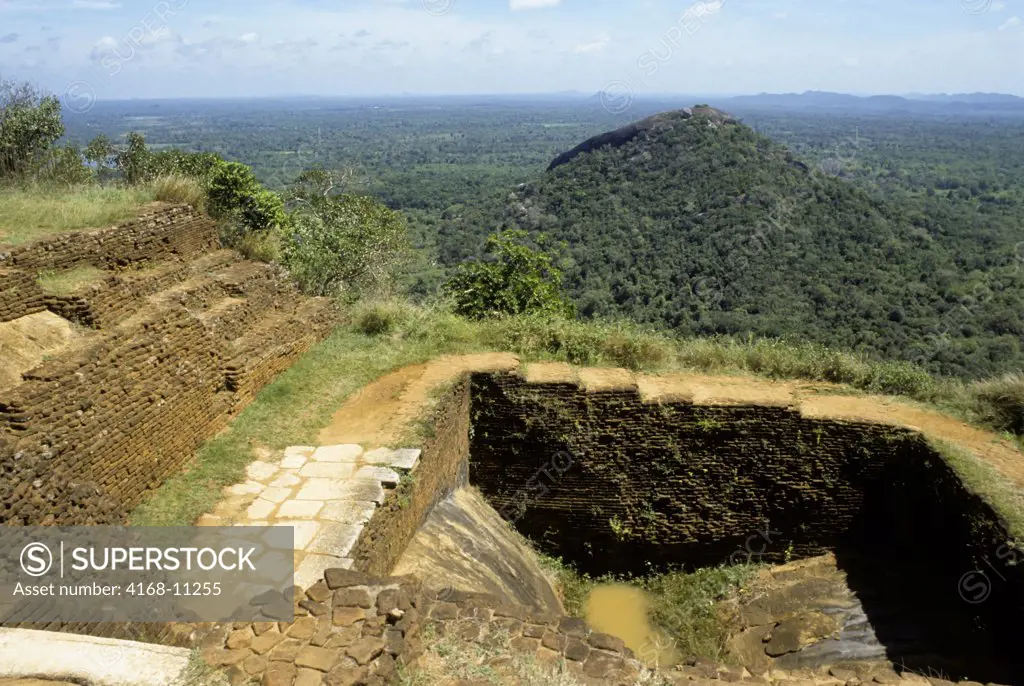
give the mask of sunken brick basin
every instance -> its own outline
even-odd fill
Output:
[[[652,396],[628,378],[584,378],[549,370],[533,373],[474,374],[471,379],[470,479],[502,514],[547,552],[573,562],[584,572],[641,574],[674,567],[694,568],[749,559],[777,562],[833,552],[892,663],[978,680],[1023,683],[1024,675],[1014,664],[1024,588],[1024,568],[1010,563],[1021,554],[1011,547],[1012,538],[997,512],[967,488],[923,433],[877,422],[815,416],[785,399],[745,397],[741,389],[731,398],[696,398],[685,392]]]

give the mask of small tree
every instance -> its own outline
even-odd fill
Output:
[[[123,176],[125,183],[129,185],[135,185],[150,180],[150,153],[146,145],[144,136],[136,132],[127,133],[127,146],[116,153],[116,164]]]
[[[116,151],[112,142],[107,136],[100,134],[91,140],[87,145],[83,153],[85,160],[94,165],[96,174],[100,179],[104,179],[108,174],[114,160],[114,156]]]
[[[64,135],[65,131],[61,116],[60,100],[55,96],[44,93],[29,83],[16,83],[8,81],[0,81],[0,178],[10,178],[24,176],[37,170],[46,162],[50,146]]]
[[[494,316],[536,313],[558,316],[575,316],[574,308],[567,298],[562,287],[563,272],[555,265],[555,255],[543,250],[544,236],[537,238],[538,250],[527,244],[528,233],[519,229],[489,236],[486,244],[484,261],[463,262],[442,289],[453,298],[455,311],[461,315],[476,318]]]
[[[52,148],[48,151],[47,160],[45,166],[40,172],[40,176],[50,181],[63,183],[72,186],[88,182],[92,176],[90,171],[83,163],[82,153],[76,145],[70,143]]]

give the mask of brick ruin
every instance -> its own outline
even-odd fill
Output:
[[[184,205],[153,204],[134,220],[106,229],[54,236],[0,252],[0,324],[47,309],[81,326],[82,334],[69,346],[23,374],[20,384],[0,390],[0,524],[119,524],[146,493],[179,470],[198,447],[244,407],[264,385],[327,334],[338,316],[329,300],[302,296],[275,266],[244,260],[237,252],[221,249],[214,221]],[[103,270],[100,278],[72,293],[46,293],[38,277],[84,267]]]
[[[544,547],[592,571],[637,571],[629,563],[644,559],[690,567],[725,562],[771,522],[772,542],[756,541],[767,562],[833,551],[863,591],[882,580],[860,569],[855,551],[866,550],[900,574],[912,574],[895,592],[908,593],[920,587],[922,622],[935,621],[942,658],[967,658],[966,670],[979,680],[1018,684],[1020,675],[1012,665],[1014,624],[1023,586],[1020,573],[1011,567],[987,604],[956,608],[958,574],[996,556],[1009,537],[996,513],[964,486],[926,439],[915,431],[876,424],[804,417],[797,409],[766,405],[704,405],[684,400],[649,402],[634,389],[588,390],[577,383],[530,381],[519,372],[472,373],[452,385],[435,406],[416,479],[390,492],[355,547],[353,570],[330,570],[310,589],[296,589],[294,623],[219,624],[203,636],[202,656],[239,684],[252,680],[270,686],[396,683],[399,666],[413,664],[430,642],[446,637],[555,662],[585,684],[633,684],[646,668],[620,639],[594,631],[580,619],[539,613],[493,596],[444,588],[444,580],[386,576],[437,500],[468,482],[480,488],[498,510]],[[781,678],[774,667],[717,663],[703,659],[659,674],[668,683],[856,683],[953,683],[919,678],[930,666],[894,652],[887,661],[850,661]],[[885,607],[864,605],[868,610],[884,642]]]
[[[968,490],[939,452],[917,431],[879,424],[811,418],[792,407],[764,405],[700,405],[684,399],[647,402],[635,388],[590,391],[573,382],[535,383],[516,373],[471,375],[470,479],[493,505],[545,551],[573,562],[584,572],[645,574],[649,569],[694,568],[736,561],[736,552],[756,552],[759,561],[773,562],[834,552],[854,591],[866,598],[865,609],[893,661],[924,670],[936,655],[959,664],[973,678],[1020,681],[1013,640],[1024,603],[1024,573],[1005,522],[983,499]],[[958,592],[964,573],[998,564],[986,602],[966,603]],[[899,632],[908,625],[925,636],[934,654],[900,653]],[[909,610],[896,627],[885,621],[890,601]]]
[[[423,587],[432,580],[386,578],[435,504],[459,485],[477,485],[496,509],[545,549],[591,572],[647,572],[647,565],[697,567],[731,561],[755,539],[759,559],[770,563],[833,551],[859,592],[878,589],[910,599],[916,624],[934,639],[935,650],[965,661],[964,675],[1012,683],[1021,681],[1012,664],[1017,618],[1024,605],[1024,567],[1017,565],[1007,526],[985,501],[967,489],[934,446],[917,431],[882,424],[808,417],[792,407],[759,403],[705,404],[670,398],[651,403],[633,388],[589,389],[568,380],[530,381],[518,372],[472,373],[449,388],[435,409],[417,478],[391,491],[352,549],[353,571],[330,570],[323,582],[297,592],[297,621],[202,627],[204,656],[240,683],[253,678],[266,684],[385,683],[421,650],[424,626],[471,641],[499,640],[544,659],[564,660],[576,675],[609,684],[632,678],[642,667],[618,639],[593,632],[578,620],[529,614],[496,598]],[[215,223],[185,206],[158,205],[119,227],[55,237],[0,253],[0,324],[47,310],[78,324],[83,335],[0,392],[0,524],[117,524],[155,487],[182,468],[194,451],[246,405],[265,384],[326,335],[338,318],[329,300],[302,297],[275,268],[219,248]],[[104,271],[100,279],[72,293],[46,293],[38,277],[88,266]],[[991,595],[981,604],[965,604],[956,591],[964,573],[993,566]],[[681,672],[690,679],[750,680],[750,674],[720,665],[696,664]],[[181,644],[191,638],[155,627],[135,627],[135,635]],[[895,648],[891,660],[927,670],[929,656],[901,655]],[[885,619],[886,598],[865,610]],[[891,570],[885,577],[863,558],[875,558]],[[102,634],[103,627],[51,627]]]

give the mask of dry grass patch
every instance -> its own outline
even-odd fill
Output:
[[[175,175],[167,175],[155,179],[151,185],[155,200],[178,204],[188,204],[198,211],[202,212],[206,211],[207,195],[206,191],[200,183],[194,179]]]
[[[482,643],[468,642],[449,635],[439,638],[429,625],[424,631],[423,639],[426,650],[414,665],[402,668],[398,683],[402,686],[456,686],[463,683],[486,684],[497,686],[578,686],[583,683],[570,672],[564,660],[540,661],[533,655],[512,651],[509,647],[509,636],[499,633],[488,636]],[[662,686],[671,683],[656,673],[644,671],[629,686]]]
[[[86,266],[60,271],[47,270],[39,274],[37,281],[44,292],[51,295],[64,296],[81,292],[82,290],[103,280],[108,275],[104,270],[90,266]]]
[[[0,188],[0,244],[21,245],[49,235],[92,228],[104,228],[136,217],[141,206],[156,199],[153,187],[129,188],[88,185],[69,188],[56,186],[34,185],[33,186]]]

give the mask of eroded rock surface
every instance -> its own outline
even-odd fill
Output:
[[[425,583],[436,587],[491,594],[531,609],[561,614],[563,608],[549,578],[538,564],[534,554],[475,489],[464,488],[458,490],[436,506],[403,555],[394,573],[398,575],[411,574],[423,579]]]

